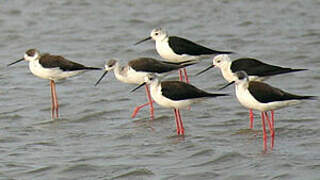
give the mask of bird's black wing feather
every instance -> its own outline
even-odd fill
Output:
[[[83,70],[88,70],[92,69],[93,70],[98,70],[102,68],[87,67],[81,64],[70,61],[61,56],[56,56],[48,54],[43,54],[45,55],[42,55],[39,61],[39,62],[43,67],[48,68],[59,68],[64,71],[68,71]]]
[[[293,100],[310,99],[314,97],[312,96],[301,96],[288,93],[281,90],[277,88],[275,88],[265,83],[253,81],[249,82],[249,87],[248,89],[249,91],[256,100],[262,103],[266,103],[278,101]]]
[[[222,54],[229,54],[233,52],[225,51],[218,51],[210,49],[201,45],[195,43],[189,40],[182,38],[174,36],[170,36],[168,41],[169,45],[176,54],[182,55],[184,54],[197,56],[202,55]]]
[[[240,58],[242,59],[238,59],[232,62],[231,68],[232,72],[243,71],[244,71],[249,75],[253,75],[262,77],[265,76],[269,76],[273,75],[286,73],[305,70],[307,69],[299,69],[285,68],[278,66],[271,65],[267,64],[255,59],[251,58]]]
[[[131,67],[136,71],[150,72],[157,73],[163,73],[168,72],[182,68],[184,67],[182,65],[167,63],[162,62],[155,59],[151,58],[142,57],[134,60],[132,60],[127,64]]]
[[[193,85],[178,81],[162,81],[161,84],[162,89],[161,91],[163,96],[164,96],[172,100],[180,100],[191,99],[196,98],[209,97],[226,96],[228,94],[218,94],[208,93],[204,91],[199,89],[194,86]]]

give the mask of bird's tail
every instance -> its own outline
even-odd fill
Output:
[[[208,96],[211,97],[225,96],[229,96],[229,94],[222,94],[218,93],[220,94],[214,93],[208,93]]]
[[[215,52],[212,54],[232,54],[235,52],[229,51],[222,51],[212,50]]]
[[[301,100],[305,99],[308,100],[306,99],[312,100],[316,100],[319,98],[316,96],[297,96],[296,99],[301,99]]]
[[[89,70],[102,70],[104,68],[91,67],[87,67],[84,69]]]
[[[181,62],[176,62],[162,61],[167,64],[180,65],[184,67],[185,67],[195,64],[199,63],[199,61],[197,60],[190,60]]]

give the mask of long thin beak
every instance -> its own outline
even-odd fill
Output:
[[[23,58],[21,59],[20,59],[14,62],[7,65],[7,67],[22,61],[25,59]]]
[[[145,82],[141,84],[137,86],[137,87],[130,91],[130,92],[134,92],[135,91],[146,84],[146,82]]]
[[[148,40],[149,40],[153,39],[150,37],[148,37],[144,39],[135,43],[134,45],[137,45]]]
[[[210,65],[210,66],[203,70],[197,73],[196,76],[197,76],[205,72],[214,67],[216,66],[214,65]]]
[[[105,71],[103,74],[95,84],[96,87],[104,77],[108,72],[109,71]]]
[[[225,89],[227,87],[235,83],[235,81],[233,81],[229,83],[218,89],[219,90]]]

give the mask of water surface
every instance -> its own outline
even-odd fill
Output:
[[[43,52],[62,55],[71,60],[90,66],[103,66],[106,60],[117,57],[123,64],[136,57],[146,56],[160,59],[154,49],[154,43],[150,41],[138,46],[132,46],[135,42],[147,36],[153,28],[160,26],[167,29],[170,34],[181,36],[215,49],[232,50],[238,52],[231,59],[244,56],[258,58],[268,63],[296,68],[306,68],[311,70],[271,78],[268,83],[293,93],[319,96],[320,62],[319,44],[320,45],[319,1],[314,0],[300,1],[262,1],[246,0],[242,1],[220,0],[164,0],[112,1],[66,0],[57,1],[25,0],[1,1],[0,16],[0,88],[0,128],[0,179],[148,179],[161,180],[242,179],[248,180],[267,179],[319,179],[320,163],[320,141],[319,100],[313,101],[276,111],[276,137],[274,150],[263,153],[261,126],[259,113],[255,112],[255,126],[253,131],[248,129],[248,111],[237,102],[235,96],[208,100],[193,106],[190,110],[183,110],[182,115],[186,133],[184,137],[176,136],[173,111],[155,105],[155,121],[149,121],[149,113],[147,108],[141,111],[135,119],[129,118],[134,107],[145,102],[146,98],[143,89],[133,94],[129,92],[134,86],[117,82],[111,72],[97,88],[94,84],[102,72],[89,72],[57,84],[58,98],[61,105],[61,120],[50,121],[50,101],[49,82],[33,76],[29,70],[27,62],[20,63],[7,69],[6,64],[22,57],[27,49],[36,48]],[[192,76],[212,62],[208,59],[188,69],[191,77],[191,83],[205,90],[213,92],[225,82],[217,69],[197,77]],[[223,91],[234,95],[234,91],[231,87]]]

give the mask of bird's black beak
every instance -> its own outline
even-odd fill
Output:
[[[146,84],[146,82],[145,82],[141,84],[137,86],[137,87],[130,91],[130,92],[134,92],[135,91]]]
[[[235,81],[233,81],[229,83],[218,89],[219,90],[225,89],[227,87],[235,83]]]
[[[134,45],[137,45],[141,43],[152,39],[151,37],[148,37],[144,39],[135,43]]]
[[[95,84],[96,87],[104,77],[108,72],[109,71],[105,71],[103,74]]]
[[[21,59],[20,59],[14,62],[7,65],[7,67],[22,61],[25,59],[23,58]]]
[[[216,66],[214,65],[210,65],[210,66],[203,70],[197,73],[196,76],[197,76],[205,72],[214,67]]]

